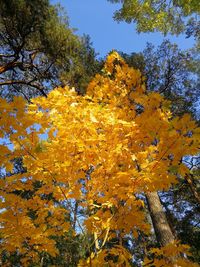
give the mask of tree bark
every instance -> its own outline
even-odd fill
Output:
[[[164,211],[163,210],[161,202],[157,192],[148,192],[150,193],[146,193],[146,197],[150,214],[155,232],[158,243],[162,246],[164,246],[170,243],[174,242],[175,239],[168,222]]]
[[[22,62],[13,61],[11,62],[6,63],[6,65],[0,66],[0,74],[1,74],[7,71],[15,68],[16,67],[22,66],[23,65]]]

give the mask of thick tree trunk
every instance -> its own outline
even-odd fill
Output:
[[[155,232],[157,240],[161,246],[164,246],[168,244],[173,242],[175,239],[173,234],[171,230],[164,211],[163,210],[161,202],[157,192],[148,192],[150,193],[146,193],[146,197],[150,214]]]

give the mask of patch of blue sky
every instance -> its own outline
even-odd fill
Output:
[[[156,46],[160,45],[164,39],[169,39],[172,43],[176,43],[182,49],[188,49],[194,46],[194,39],[191,37],[187,38],[183,35],[176,36],[168,35],[164,38],[162,34],[158,32],[152,33],[142,33],[138,34],[134,23],[128,24],[124,22],[119,23],[113,20],[113,16],[114,12],[120,8],[121,4],[112,4],[105,0],[84,0],[67,0],[69,1],[61,0],[51,0],[52,4],[60,3],[64,8],[68,14],[70,25],[73,28],[77,29],[76,33],[81,36],[84,34],[88,34],[91,38],[91,42],[92,42],[95,49],[99,54],[100,57],[105,57],[111,50],[115,50],[127,53],[129,54],[133,52],[139,52],[143,51],[146,46],[146,43],[149,42]]]
[[[14,151],[14,145],[13,144],[8,137],[4,137],[6,138],[0,138],[0,145],[2,145],[7,146],[9,150]]]

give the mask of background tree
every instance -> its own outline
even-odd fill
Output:
[[[48,0],[35,0],[31,1],[23,0],[18,1],[8,0],[1,0],[0,21],[0,94],[5,97],[18,94],[23,94],[25,98],[38,94],[46,95],[49,90],[63,82],[70,84],[83,92],[85,85],[80,77],[84,75],[87,81],[90,75],[96,72],[97,63],[95,51],[91,47],[88,37],[80,38],[74,34],[72,29],[70,29],[67,16],[65,15],[60,7],[50,5]],[[67,76],[67,80],[63,78]]]
[[[198,103],[200,95],[200,89],[199,76],[200,72],[199,65],[199,58],[193,50],[182,51],[176,44],[173,44],[166,40],[158,47],[156,48],[151,44],[149,42],[143,52],[139,53],[133,53],[129,55],[125,53],[119,52],[129,65],[139,69],[142,72],[146,79],[146,86],[148,91],[155,91],[160,93],[172,102],[172,108],[174,115],[180,115],[186,112],[192,114],[198,121],[199,113]]]
[[[200,6],[198,0],[183,1],[164,1],[160,0],[156,1],[142,0],[144,1],[132,0],[107,0],[113,3],[122,3],[122,8],[115,12],[114,18],[118,21],[124,20],[129,23],[132,22],[136,22],[136,27],[138,32],[159,31],[165,34],[169,32],[175,34],[179,34],[187,29],[187,25],[189,29],[190,29],[188,33],[194,33],[194,36],[198,34],[197,26],[199,22],[197,17],[200,11]]]

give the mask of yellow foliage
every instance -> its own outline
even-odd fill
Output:
[[[10,162],[17,157],[21,157],[27,170],[24,175],[14,175],[1,183],[2,196],[5,201],[3,205],[4,211],[0,213],[1,227],[0,231],[3,237],[2,250],[13,251],[17,248],[19,252],[24,253],[23,243],[27,241],[27,247],[32,248],[28,253],[37,253],[43,251],[55,256],[57,252],[54,242],[51,237],[53,233],[60,235],[70,231],[72,227],[69,223],[70,205],[62,207],[54,203],[70,203],[75,200],[83,208],[88,211],[85,221],[86,230],[92,235],[96,234],[99,251],[86,260],[80,261],[79,266],[90,266],[90,260],[96,266],[129,266],[130,256],[123,247],[118,246],[107,251],[104,246],[108,240],[112,238],[116,231],[120,231],[123,236],[132,233],[136,236],[138,230],[148,233],[150,227],[146,220],[142,202],[136,199],[135,194],[144,193],[150,190],[166,190],[177,180],[172,168],[184,176],[188,171],[184,164],[178,165],[183,155],[193,155],[198,152],[199,141],[198,136],[199,130],[189,115],[172,119],[169,107],[169,102],[157,93],[146,93],[143,80],[140,71],[130,68],[115,51],[108,56],[102,76],[97,74],[88,86],[88,94],[83,97],[68,88],[57,88],[49,93],[48,98],[38,97],[32,100],[32,104],[28,104],[21,98],[15,98],[13,102],[8,103],[1,99],[0,115],[3,114],[0,126],[2,132],[1,136],[8,135],[10,140],[14,145],[14,151],[10,151],[6,146],[1,145],[1,165],[9,171],[11,167]],[[11,193],[16,187],[23,191],[32,190],[33,194],[29,199]],[[118,262],[106,261],[106,255],[116,255]],[[37,216],[33,219],[28,215],[31,209]],[[45,135],[42,141],[41,134]],[[47,198],[51,193],[51,199]]]
[[[184,267],[189,266],[194,267],[198,267],[199,265],[195,263],[190,262],[187,258],[186,255],[190,255],[188,251],[189,247],[189,246],[178,243],[180,242],[175,241],[174,243],[171,243],[161,248],[154,248],[149,251],[154,255],[153,261],[148,259],[149,258],[145,258],[144,262],[144,266],[147,265],[151,267],[155,266],[162,267],[176,267],[174,266],[180,267]],[[181,257],[181,255],[185,255],[185,256],[186,257]]]

